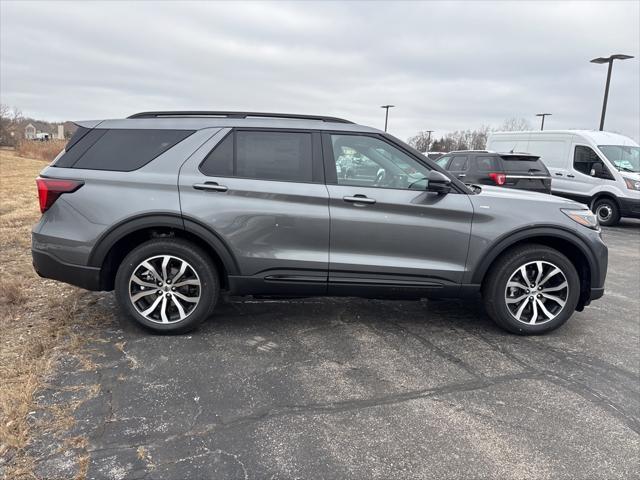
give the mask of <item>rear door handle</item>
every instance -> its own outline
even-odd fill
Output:
[[[346,196],[342,198],[346,202],[364,204],[375,204],[377,200],[370,198],[366,197],[365,195],[357,194],[353,196]]]
[[[221,185],[216,182],[204,182],[206,183],[199,184],[195,184],[194,183],[193,188],[197,190],[211,191],[224,192],[228,191],[228,187],[223,185]]]
[[[575,178],[575,176],[571,174],[568,174],[567,177],[570,178]]]
[[[466,174],[458,174],[457,176],[458,178],[462,178],[466,177]]]

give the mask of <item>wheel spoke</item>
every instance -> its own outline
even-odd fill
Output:
[[[520,269],[521,274],[524,280],[527,284],[528,285],[531,283],[528,277],[526,269],[526,265],[523,265]]]
[[[141,265],[147,269],[154,277],[158,282],[163,282],[163,280],[157,271],[148,261],[144,261]]]
[[[549,292],[562,290],[568,286],[568,284],[566,281],[554,287],[543,288],[542,291],[543,292]]]
[[[555,317],[546,307],[542,301],[543,300],[537,299],[536,300],[536,301],[538,304],[543,313],[549,318],[547,319],[551,319]]]
[[[537,261],[536,264],[538,272],[535,282],[536,285],[538,285],[543,274],[543,265],[541,261]]]
[[[516,319],[519,320],[526,306],[529,302],[530,299],[528,297],[520,306],[515,316]]]
[[[146,282],[141,279],[135,275],[135,272],[131,279],[131,281],[139,285],[146,287],[156,289],[157,285],[152,283]]]
[[[518,282],[513,281],[509,281],[507,284],[507,287],[513,287],[518,288],[523,290],[527,290],[528,288],[528,286],[526,286]]]
[[[168,323],[169,321],[166,313],[167,307],[167,297],[163,295],[162,298],[162,303],[160,312],[161,314],[161,319],[163,323]]]
[[[152,304],[150,307],[140,313],[146,317],[150,315],[157,307],[161,301],[163,297],[158,297]]]
[[[200,282],[199,281],[195,279],[190,279],[192,280],[185,280],[181,282],[177,283],[176,282],[173,286],[177,288],[184,286],[191,285],[199,286],[200,284]]]
[[[551,278],[557,274],[562,272],[561,271],[559,268],[555,267],[552,271],[547,274],[539,283],[538,285],[542,286],[543,285]]]
[[[174,295],[178,298],[180,298],[180,299],[190,303],[197,303],[200,297],[189,297],[182,294],[174,291],[173,294]]]
[[[135,303],[136,302],[142,298],[156,293],[156,290],[152,290],[148,291],[142,291],[136,294],[131,297],[131,301]]]
[[[169,256],[164,256],[162,262],[161,266],[162,270],[163,282],[167,282],[168,278],[167,268],[170,258]]]
[[[526,294],[525,292],[525,294],[515,298],[507,298],[506,301],[508,303],[517,303],[523,300],[529,296],[529,294]]]
[[[184,309],[182,305],[173,294],[171,298],[174,304],[178,310],[180,316],[180,320],[186,317],[186,314]]]
[[[538,313],[537,302],[535,301],[530,302],[532,303],[533,310],[531,318],[529,322],[531,325],[535,324],[537,319],[538,319]]]
[[[545,298],[546,298],[555,302],[562,307],[564,307],[565,303],[566,302],[562,299],[556,296],[545,294],[547,293],[541,293],[541,295]]]
[[[188,266],[186,262],[181,262],[180,268],[177,274],[173,277],[172,281],[174,284],[175,287],[175,282],[182,277],[182,276],[185,272]]]

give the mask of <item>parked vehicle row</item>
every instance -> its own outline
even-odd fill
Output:
[[[519,334],[540,334],[561,326],[573,313],[603,295],[608,251],[601,239],[597,219],[584,205],[559,197],[487,185],[469,186],[403,142],[378,130],[331,117],[235,112],[147,112],[124,119],[82,122],[64,150],[37,180],[42,217],[32,230],[33,264],[38,274],[93,290],[114,290],[122,310],[142,325],[159,332],[183,332],[196,327],[212,313],[222,289],[233,295],[273,295],[284,296],[341,295],[377,298],[467,297],[481,294],[488,314],[503,328]],[[537,157],[483,155],[507,172],[539,168]]]

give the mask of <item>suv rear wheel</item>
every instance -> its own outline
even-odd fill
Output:
[[[579,299],[580,287],[579,277],[574,266],[568,258],[556,250],[542,245],[529,244],[514,248],[492,265],[490,273],[483,286],[483,298],[488,315],[501,327],[511,332],[519,334],[541,334],[555,329],[565,323],[575,310]]]
[[[218,277],[212,263],[203,251],[185,240],[167,238],[150,240],[138,246],[127,255],[121,264],[116,275],[115,286],[115,294],[121,309],[143,326],[157,332],[166,333],[183,333],[195,328],[207,318],[215,306],[219,292]]]

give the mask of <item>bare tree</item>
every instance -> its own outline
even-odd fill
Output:
[[[430,143],[429,145],[430,139],[430,134],[425,131],[419,131],[418,134],[408,139],[408,144],[416,149],[421,152],[425,152],[429,151]]]
[[[505,120],[502,126],[497,130],[502,131],[528,131],[533,129],[531,124],[528,120],[524,118],[519,118],[513,117]]]

